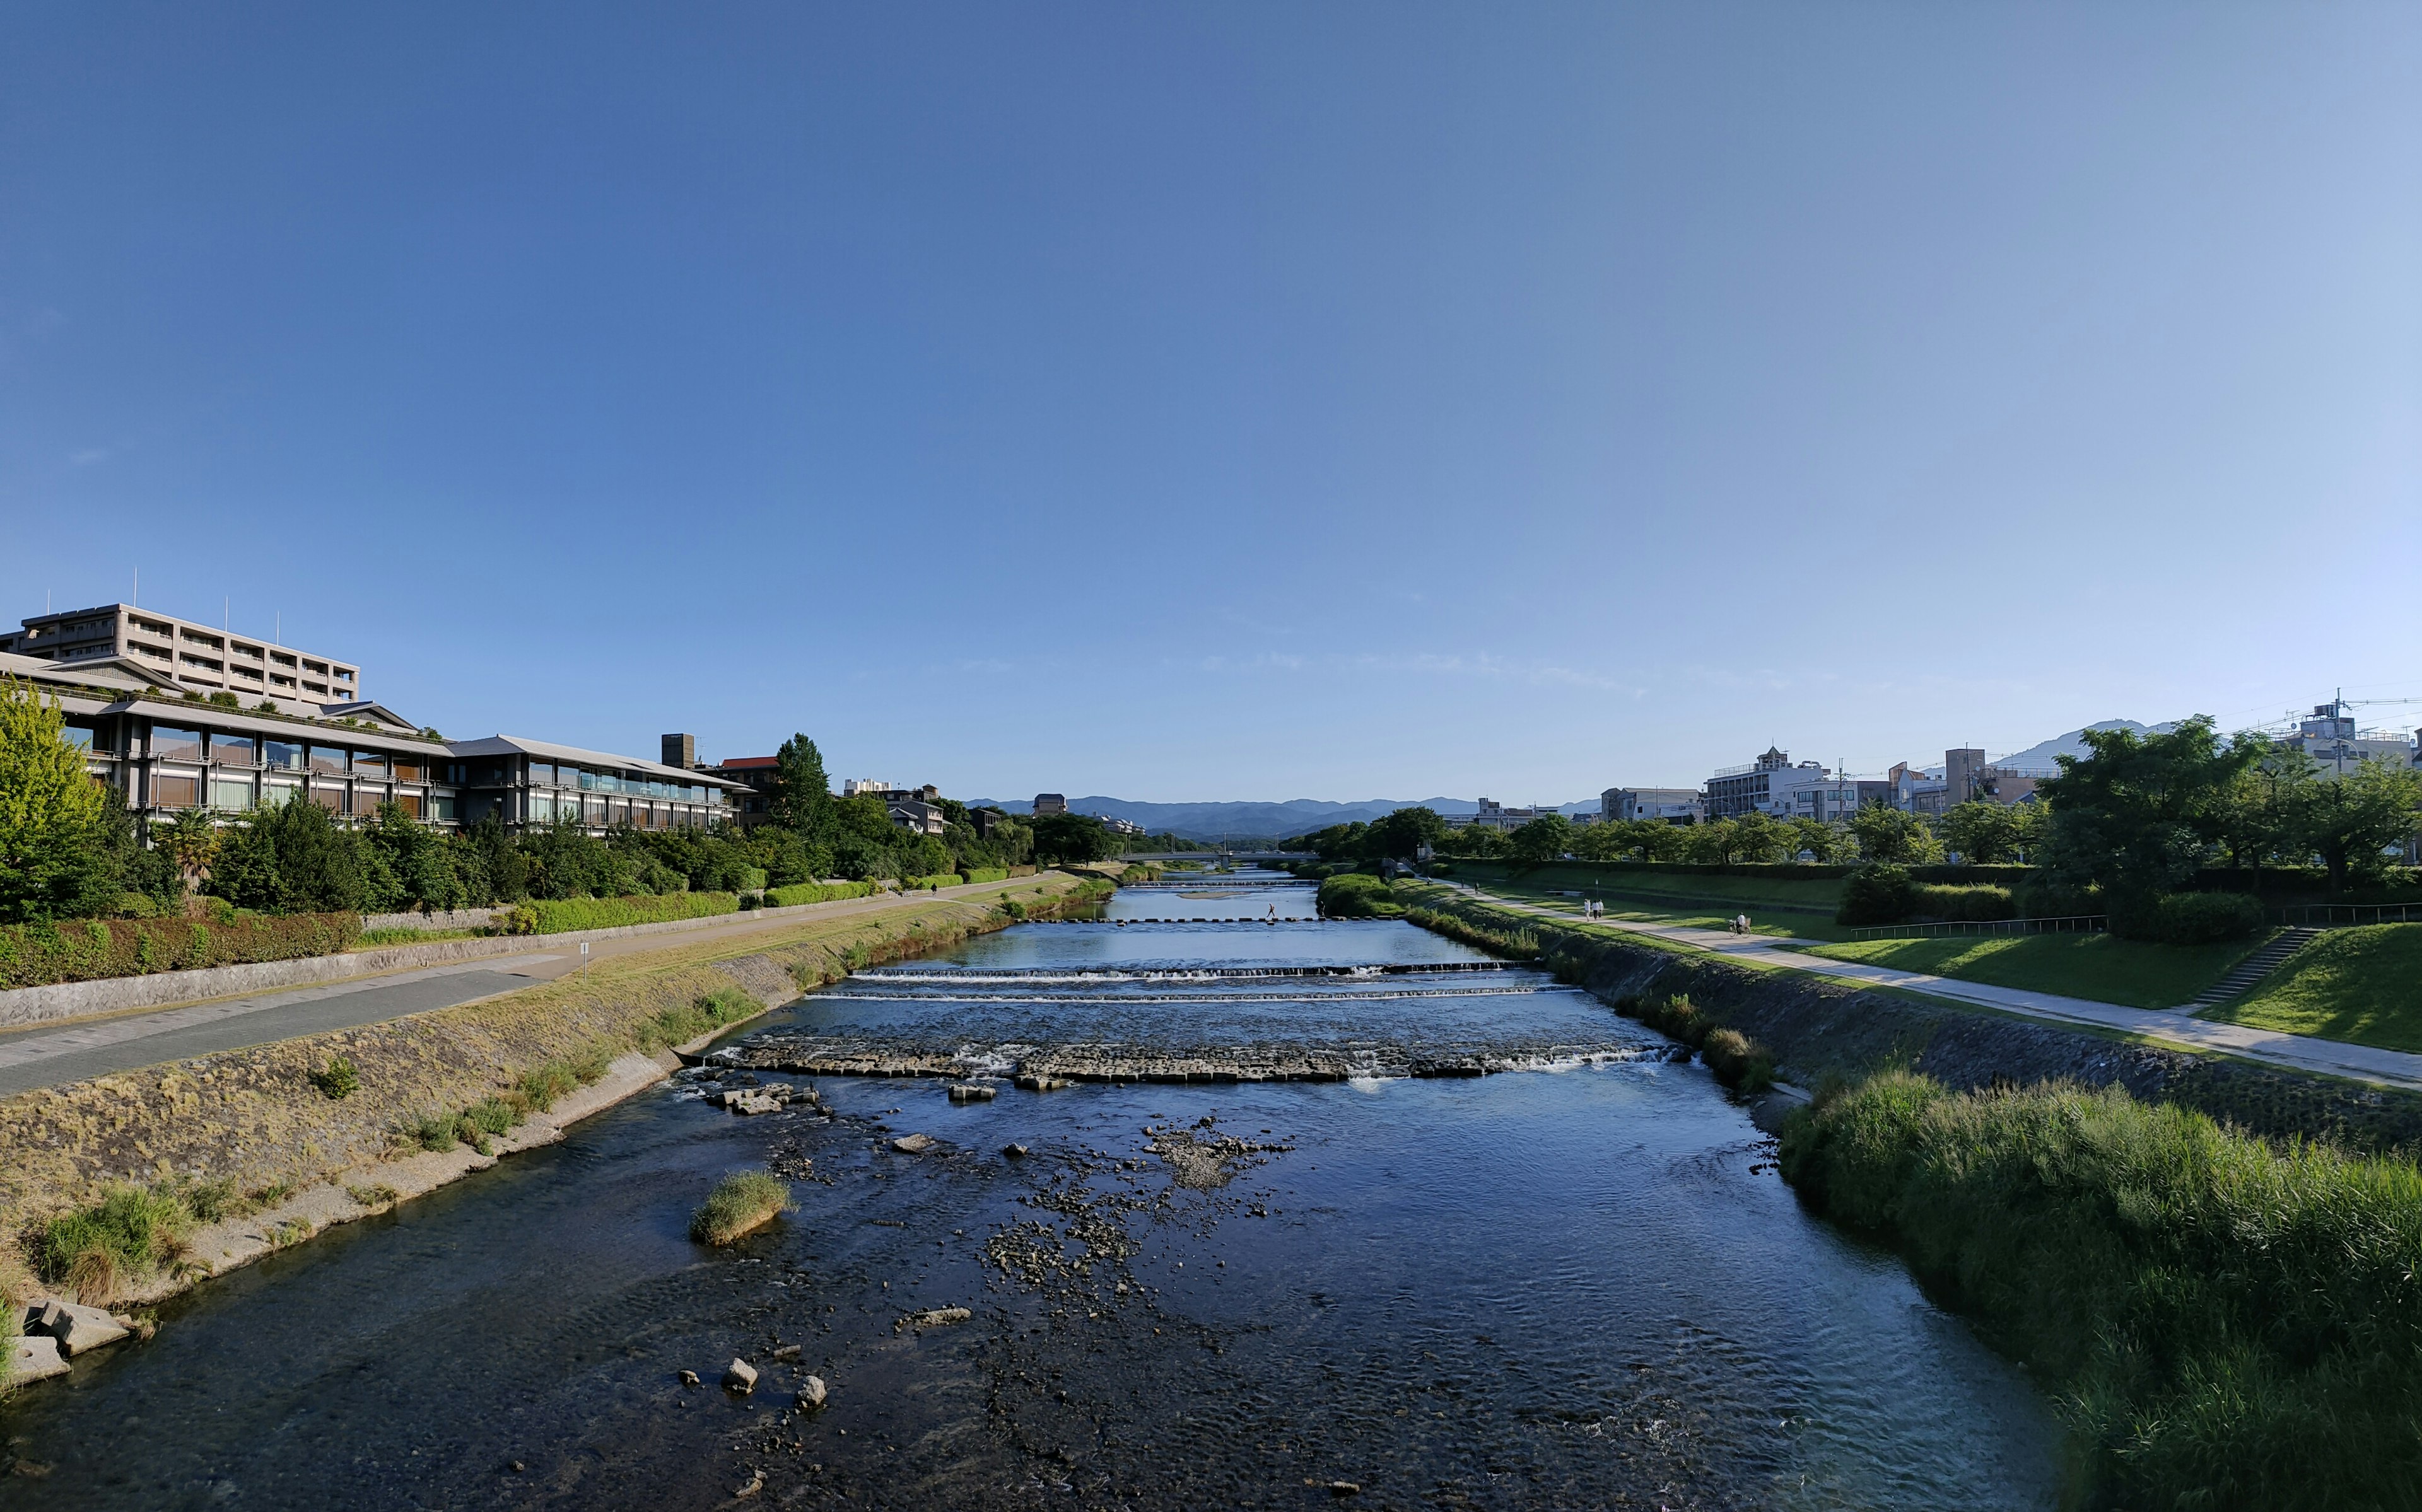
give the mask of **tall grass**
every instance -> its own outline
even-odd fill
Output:
[[[1506,958],[1528,960],[1535,959],[1542,953],[1536,934],[1529,929],[1503,930],[1474,923],[1455,913],[1426,907],[1414,907],[1407,910],[1405,917],[1419,927]]]
[[[650,1052],[666,1047],[683,1044],[762,1011],[763,1005],[736,985],[697,997],[691,1004],[661,1010],[642,1024],[637,1037],[640,1050]]]
[[[727,1176],[713,1189],[705,1204],[693,1216],[689,1233],[695,1240],[716,1246],[725,1246],[792,1208],[789,1185],[764,1171],[740,1171]]]
[[[2363,1508],[2410,1504],[2422,1469],[2422,1172],[2404,1160],[2353,1157],[2305,1143],[2276,1148],[2184,1109],[2058,1084],[2008,1094],[1955,1094],[1923,1078],[1895,1071],[1824,1097],[1785,1132],[1782,1169],[1811,1205],[1848,1226],[1890,1239],[1930,1289],[2052,1386],[2072,1438],[2072,1504],[2085,1507]]]
[[[183,1237],[194,1222],[193,1211],[172,1188],[126,1186],[110,1191],[100,1204],[54,1218],[41,1230],[36,1258],[37,1270],[45,1282],[71,1289],[81,1302],[104,1305],[129,1282],[148,1278],[182,1254]]]

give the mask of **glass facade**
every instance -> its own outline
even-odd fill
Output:
[[[211,808],[238,812],[248,811],[254,805],[254,785],[250,778],[215,775],[210,780]]]
[[[200,763],[203,759],[203,740],[199,731],[154,725],[151,731],[150,754],[153,757]]]
[[[150,800],[153,806],[185,808],[197,807],[199,795],[199,780],[197,776],[180,773],[157,772],[152,775]]]
[[[250,735],[212,732],[210,738],[211,760],[215,766],[251,767],[257,764],[259,742]]]
[[[305,747],[299,743],[269,740],[262,742],[265,764],[274,770],[301,771],[306,767]]]
[[[309,769],[315,772],[342,773],[347,770],[347,753],[343,748],[315,745],[309,750]]]

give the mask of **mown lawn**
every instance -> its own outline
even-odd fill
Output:
[[[2243,942],[2194,946],[2163,945],[2124,940],[2106,934],[2047,934],[2041,935],[1860,941],[1811,946],[1806,954],[2142,1008],[2178,1007],[2208,988],[2259,943]]]
[[[2327,931],[2258,984],[2247,996],[2204,1016],[2219,1021],[2409,1052],[2422,1052],[2422,924],[2390,924]]]
[[[1637,873],[1610,873],[1603,886],[1592,885],[1589,879],[1541,882],[1529,879],[1518,881],[1482,881],[1475,883],[1490,894],[1579,913],[1579,900],[1557,895],[1573,890],[1605,903],[1608,916],[1721,929],[1736,913],[1749,913],[1754,932],[1817,940],[1845,940],[1850,930],[1832,922],[1835,901],[1808,902],[1809,888],[1838,889],[1837,882],[1764,882],[1760,880],[1698,876],[1640,880]]]

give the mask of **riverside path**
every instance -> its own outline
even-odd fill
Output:
[[[2140,1009],[2071,997],[1806,955],[1781,938],[1636,920],[1590,919],[1550,907],[1500,896],[1465,883],[1445,883],[1495,906],[1588,930],[1645,935],[1750,962],[1872,986],[1895,989],[2024,1017],[2078,1023],[2201,1052],[2225,1053],[2297,1069],[2387,1085],[2422,1089],[2422,1055],[2199,1019],[2181,1010]]]

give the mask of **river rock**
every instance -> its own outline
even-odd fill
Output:
[[[972,1317],[971,1311],[964,1307],[942,1307],[906,1315],[897,1326],[907,1327],[936,1327],[946,1326],[967,1320]]]
[[[701,1380],[700,1377],[695,1371],[684,1369],[679,1372],[679,1380],[684,1387],[696,1387],[701,1384]]]
[[[132,1332],[102,1310],[54,1300],[34,1311],[27,1320],[26,1332],[55,1339],[62,1352],[70,1356],[122,1340]]]
[[[994,1100],[997,1095],[997,1088],[982,1083],[952,1083],[947,1090],[950,1100],[954,1103]]]
[[[1028,1147],[1020,1144],[1014,1143],[1004,1146],[1001,1152],[1004,1156],[1014,1160],[1023,1158],[1030,1153]]]
[[[891,1141],[892,1147],[903,1153],[919,1154],[934,1147],[937,1142],[933,1137],[921,1132],[914,1132]]]
[[[48,1336],[32,1336],[19,1339],[4,1379],[13,1385],[67,1374],[71,1367],[59,1349],[57,1340]]]
[[[745,1395],[752,1392],[758,1380],[758,1371],[746,1361],[734,1358],[725,1372],[722,1384],[728,1389]]]
[[[801,1411],[811,1411],[821,1410],[827,1401],[828,1392],[826,1382],[818,1376],[810,1374],[803,1379],[796,1395],[796,1406]]]
[[[778,1362],[797,1361],[801,1356],[803,1351],[802,1345],[791,1344],[778,1347],[772,1351],[772,1358]]]

